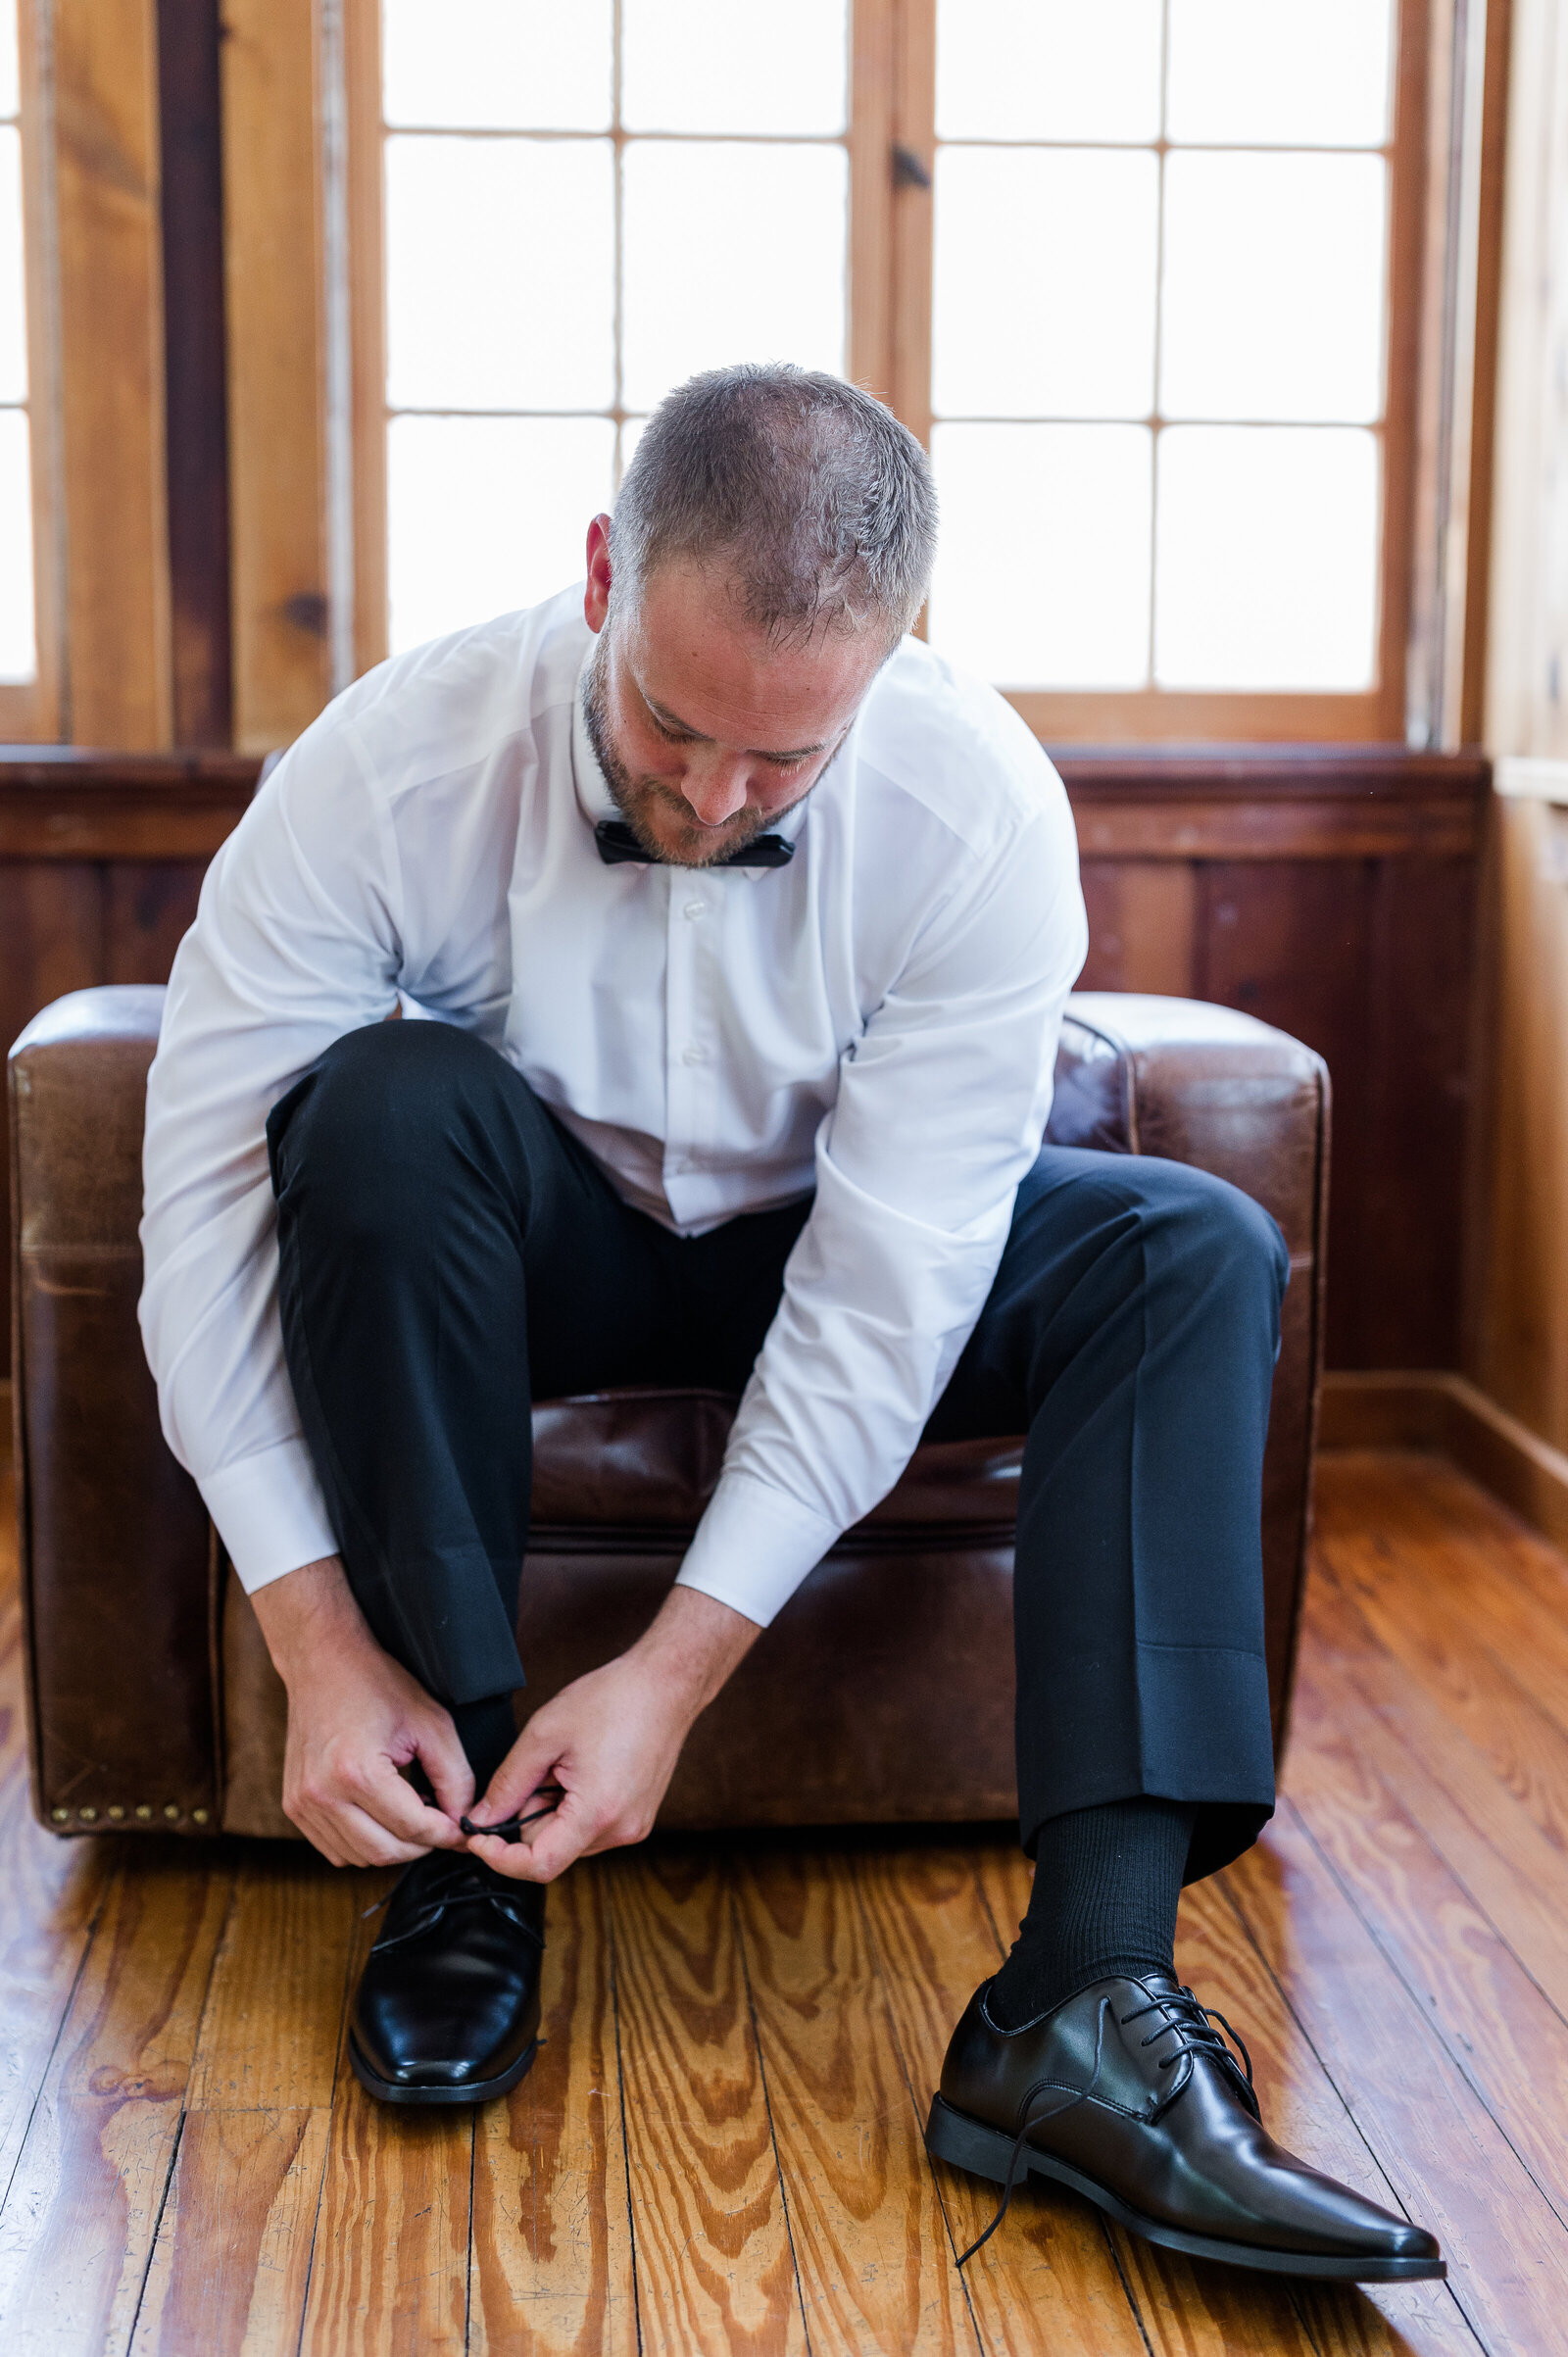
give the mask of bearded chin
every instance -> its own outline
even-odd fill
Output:
[[[657,778],[636,779],[617,754],[610,730],[608,683],[610,625],[605,623],[582,681],[581,699],[585,729],[612,802],[642,849],[654,861],[697,867],[729,858],[765,829],[770,820],[761,812],[737,813],[737,821],[720,832],[710,851],[689,859],[673,852],[651,828],[646,815],[649,806],[663,806],[680,825],[680,798]],[[696,837],[695,821],[686,820],[683,827],[688,836]]]

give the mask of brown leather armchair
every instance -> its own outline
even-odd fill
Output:
[[[30,1749],[35,1811],[55,1831],[289,1834],[279,1806],[284,1701],[253,1613],[213,1534],[196,1488],[166,1448],[136,1324],[144,1089],[164,994],[154,987],[114,987],[72,994],[41,1013],[10,1052],[15,1412]],[[661,1816],[671,1827],[987,1819],[1013,1812],[1010,1552],[1020,1444],[1004,1441],[923,1447],[894,1492],[813,1573],[694,1730]],[[1276,1747],[1283,1742],[1305,1551],[1319,1368],[1329,1095],[1323,1062],[1297,1042],[1242,1013],[1172,999],[1084,994],[1069,1004],[1049,1136],[1056,1143],[1167,1155],[1224,1175],[1266,1205],[1283,1227],[1293,1261],[1265,1471],[1264,1558]],[[716,1477],[732,1402],[713,1394],[638,1392],[545,1403],[536,1410],[535,1524],[518,1629],[531,1704],[623,1646],[652,1615]]]

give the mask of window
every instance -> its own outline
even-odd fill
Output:
[[[21,71],[17,0],[0,0],[0,717],[17,719],[24,699],[5,697],[6,689],[30,688],[38,676],[33,567],[32,466],[28,410],[29,381],[24,259],[23,147],[21,123]]]
[[[793,0],[789,9],[685,0],[354,0],[361,27],[350,129],[362,156],[356,245],[361,660],[546,593],[577,574],[586,516],[609,502],[647,411],[670,384],[718,360],[763,356],[845,369],[886,396],[932,449],[945,521],[927,626],[934,645],[1001,684],[1047,737],[1401,735],[1414,341],[1390,329],[1416,295],[1419,77],[1398,69],[1425,23],[1417,0]]]
[[[384,205],[387,595],[389,643],[394,652],[483,614],[540,599],[579,573],[587,517],[608,505],[642,421],[665,391],[698,368],[740,356],[776,356],[838,371],[846,367],[848,0],[793,0],[790,9],[739,8],[726,0],[383,0],[381,102]]]

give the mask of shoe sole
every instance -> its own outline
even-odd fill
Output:
[[[433,2105],[480,2104],[510,2092],[524,2077],[535,2059],[539,2042],[535,2038],[510,2069],[492,2079],[456,2087],[409,2087],[385,2080],[368,2066],[351,2035],[348,2047],[351,2066],[359,2083],[374,2097],[388,2103],[428,2106]]]
[[[1260,2271],[1310,2278],[1362,2282],[1397,2282],[1446,2278],[1446,2270],[1442,2258],[1357,2258],[1246,2246],[1175,2228],[1141,2214],[1110,2191],[1067,2164],[1026,2146],[1027,2172],[1059,2183],[1084,2196],[1131,2232],[1154,2243],[1189,2255]],[[1012,2151],[1011,2137],[949,2106],[940,2095],[934,2097],[925,2136],[930,2154],[999,2185],[1005,2185]]]

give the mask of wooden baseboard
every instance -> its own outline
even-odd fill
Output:
[[[1417,1447],[1441,1450],[1557,1545],[1568,1549],[1568,1455],[1546,1443],[1462,1376],[1448,1371],[1387,1371],[1325,1374],[1319,1434],[1320,1446]]]

